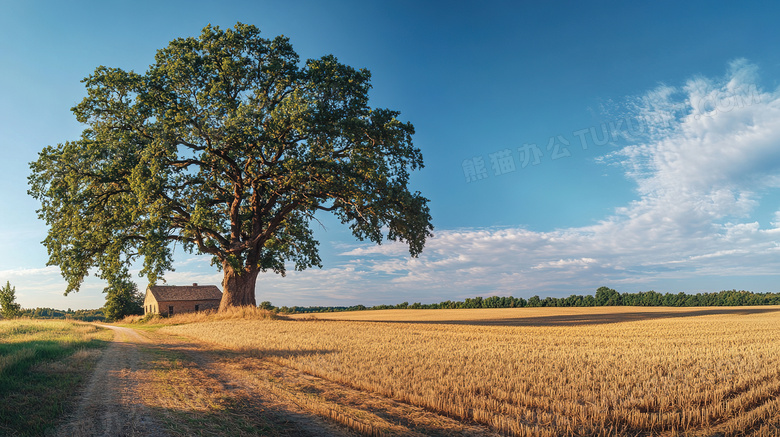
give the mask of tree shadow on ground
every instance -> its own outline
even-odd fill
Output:
[[[780,307],[770,308],[718,308],[696,309],[677,311],[647,311],[629,310],[612,313],[584,314],[568,314],[532,317],[522,317],[494,319],[460,320],[440,320],[430,321],[408,320],[360,320],[362,321],[386,323],[441,324],[488,326],[526,326],[533,327],[556,326],[584,326],[658,319],[690,317],[712,315],[745,315],[760,314],[780,311]]]
[[[152,382],[157,400],[150,403],[148,398],[144,406],[172,435],[225,435],[246,436],[257,435],[280,436],[319,436],[332,434],[315,432],[315,428],[326,426],[316,414],[288,409],[287,406],[275,401],[273,394],[257,392],[242,381],[233,379],[224,369],[225,364],[249,356],[261,359],[288,358],[305,355],[320,355],[334,353],[330,350],[232,349],[215,347],[180,339],[159,338],[140,345],[144,360],[144,369],[164,376],[166,383]],[[171,389],[166,393],[163,386],[167,386]]]
[[[175,401],[168,400],[148,405],[149,411],[177,435],[190,435],[196,433],[208,435],[335,436],[382,435],[386,425],[403,430],[390,435],[403,435],[407,432],[435,436],[480,436],[493,434],[472,424],[461,428],[460,423],[418,407],[322,378],[277,363],[276,358],[332,354],[333,350],[266,350],[262,349],[236,350],[217,348],[185,340],[161,341],[144,347],[144,351],[150,359],[147,363],[147,368],[167,372],[168,384],[182,388],[181,375],[187,375],[186,387],[196,392],[199,385],[206,391],[210,408],[206,409],[194,407],[183,398],[196,398],[202,395],[185,395]],[[377,424],[372,422],[374,416],[381,421]]]

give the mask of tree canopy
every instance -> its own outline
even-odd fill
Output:
[[[133,262],[143,259],[142,273],[154,284],[172,267],[174,246],[211,256],[213,264],[224,271],[222,307],[255,304],[255,283],[259,270],[284,274],[289,263],[299,270],[322,264],[310,225],[317,211],[330,211],[349,227],[356,238],[381,243],[385,238],[407,243],[411,256],[418,256],[433,229],[426,197],[408,189],[410,172],[424,167],[421,151],[412,144],[413,124],[398,120],[398,111],[369,107],[370,72],[342,64],[332,55],[300,62],[287,37],[264,39],[256,27],[239,23],[231,30],[207,26],[198,38],[178,38],[156,53],[155,61],[144,74],[101,66],[84,80],[88,95],[71,110],[86,127],[79,139],[44,148],[37,160],[31,163],[30,194],[42,203],[38,213],[50,228],[45,241],[51,265],[58,265],[68,283],[66,293],[77,290],[91,268],[108,281],[125,279]]]

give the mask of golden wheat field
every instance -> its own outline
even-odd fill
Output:
[[[609,308],[539,308],[455,310],[398,310],[319,314],[287,320],[227,320],[163,327],[162,332],[194,338],[221,347],[264,356],[268,359],[353,388],[368,391],[464,421],[480,423],[502,434],[527,436],[584,435],[779,435],[780,426],[780,307],[650,308],[613,307]]]

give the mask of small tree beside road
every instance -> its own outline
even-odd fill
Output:
[[[11,287],[10,283],[8,280],[7,283],[4,287],[0,288],[0,314],[3,318],[8,319],[16,317],[19,315],[21,308],[19,304],[15,302],[15,287]]]
[[[107,293],[106,302],[104,308],[104,313],[108,321],[114,321],[119,320],[128,315],[139,315],[143,314],[143,295],[139,292],[136,284],[126,279],[120,279],[112,281],[102,292]]]

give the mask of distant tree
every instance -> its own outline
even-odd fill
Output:
[[[137,285],[128,279],[118,279],[112,281],[108,287],[104,288],[103,292],[107,294],[104,310],[105,317],[109,321],[114,321],[119,320],[128,315],[139,315],[143,314],[143,303],[144,297],[138,290]]]
[[[685,299],[685,303],[684,306],[688,306],[689,307],[694,306],[698,306],[700,302],[700,297],[702,296],[698,293],[695,295],[690,295]]]
[[[529,307],[541,307],[543,303],[539,296],[535,295],[536,296],[533,296],[528,300],[527,305]]]
[[[144,74],[100,66],[85,81],[88,96],[72,109],[78,121],[87,125],[80,139],[46,147],[31,165],[30,194],[42,203],[38,213],[50,229],[44,243],[50,255],[48,265],[58,265],[68,284],[65,292],[78,291],[85,276],[94,268],[107,281],[143,258],[142,274],[153,284],[172,268],[174,247],[207,255],[223,273],[221,311],[232,306],[256,305],[255,290],[258,273],[269,270],[284,275],[290,263],[298,270],[322,265],[310,225],[318,211],[332,212],[359,239],[380,243],[385,239],[406,242],[411,256],[417,257],[433,229],[427,198],[408,188],[411,172],[423,167],[422,152],[412,144],[413,124],[398,120],[399,111],[369,107],[370,72],[341,64],[332,54],[302,63],[286,37],[264,39],[256,27],[239,23],[227,30],[207,25],[198,38],[178,38],[156,53],[155,61]]]
[[[457,302],[453,302],[453,301],[448,300],[446,301],[442,301],[440,304],[440,308],[452,309],[457,307]]]
[[[616,290],[606,287],[602,286],[597,290],[595,298],[597,305],[604,306],[613,306],[622,304],[621,296]]]
[[[0,288],[0,314],[4,318],[8,319],[16,317],[19,315],[21,308],[19,304],[15,302],[15,287],[11,287],[10,283],[8,280],[6,286]]]

